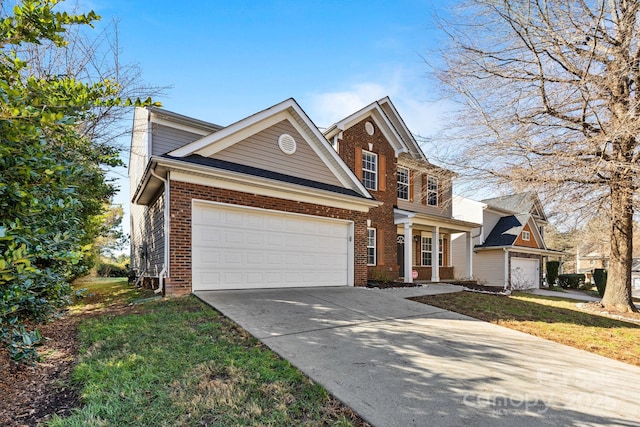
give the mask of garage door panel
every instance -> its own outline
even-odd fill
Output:
[[[513,290],[523,289],[540,288],[539,266],[540,264],[538,259],[511,257],[511,286]]]
[[[346,221],[260,210],[228,205],[211,205],[194,203],[192,238],[193,250],[193,290],[305,286],[347,286],[350,282],[349,277],[350,241],[350,223]]]

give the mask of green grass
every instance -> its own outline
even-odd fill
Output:
[[[72,380],[79,388],[83,405],[69,418],[53,418],[51,426],[155,425],[352,425],[348,418],[352,413],[348,408],[336,410],[336,401],[322,388],[233,323],[194,297],[183,297],[146,302],[129,307],[127,312],[108,312],[101,316],[92,316],[80,325],[81,357],[72,375]],[[89,291],[98,295],[107,290],[115,294],[109,304],[140,298],[139,294],[125,290],[125,286],[103,282]]]
[[[628,363],[640,366],[640,325],[622,321],[578,310],[574,300],[558,297],[541,296],[525,293],[515,293],[511,296],[502,296],[468,292],[411,298],[417,301],[463,314],[482,320],[527,333]]]

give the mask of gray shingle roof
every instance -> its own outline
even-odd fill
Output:
[[[485,241],[482,245],[477,245],[477,247],[496,247],[509,246],[513,245],[520,234],[524,226],[529,220],[529,214],[524,214],[522,215],[514,215],[502,217],[495,226]]]
[[[241,173],[244,174],[308,187],[361,198],[368,198],[353,190],[325,183],[314,181],[254,167],[202,156],[196,154],[184,157],[176,157],[165,154],[160,157],[175,160],[182,161],[208,167]]]
[[[500,209],[519,214],[526,214],[530,213],[535,204],[537,197],[534,192],[526,192],[517,194],[487,199],[480,201],[491,207]]]

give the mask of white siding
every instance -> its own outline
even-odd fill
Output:
[[[456,276],[460,277],[464,276],[466,269],[466,250],[467,246],[466,233],[452,233],[451,236],[451,258],[450,263],[454,268],[454,272],[456,272]]]
[[[142,177],[150,157],[149,152],[149,142],[148,125],[149,113],[145,108],[136,107],[134,111],[134,115],[130,153],[128,173],[129,175],[130,195],[134,194]]]
[[[474,277],[478,280],[480,284],[485,284],[491,286],[504,286],[505,282],[505,255],[504,251],[500,249],[500,250],[479,251],[474,254],[473,263]]]

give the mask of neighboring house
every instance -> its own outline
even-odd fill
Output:
[[[548,223],[541,204],[535,193],[528,192],[514,195],[488,199],[477,202],[462,198],[454,198],[454,216],[470,220],[477,219],[481,211],[483,227],[474,231],[473,268],[474,278],[487,285],[514,289],[539,288],[544,281],[546,261],[553,259],[562,259],[563,252],[548,249],[544,240],[544,227]],[[458,247],[457,238],[453,245]]]
[[[609,256],[598,252],[591,252],[585,255],[580,255],[576,256],[577,272],[585,275],[585,281],[593,283],[593,269],[608,269],[609,265]],[[640,289],[640,258],[633,258],[631,277],[631,285],[634,290]]]
[[[479,224],[451,219],[451,174],[430,164],[388,98],[384,98],[340,121],[321,133],[293,98],[224,127],[156,108],[135,109],[129,173],[132,198],[131,219],[131,264],[139,278],[172,295],[204,290],[315,286],[362,286],[373,277],[411,280],[413,270],[420,279],[452,278],[456,275],[471,276],[471,230]],[[470,255],[457,273],[453,270],[450,237],[452,232],[463,233],[469,244],[462,250]]]

